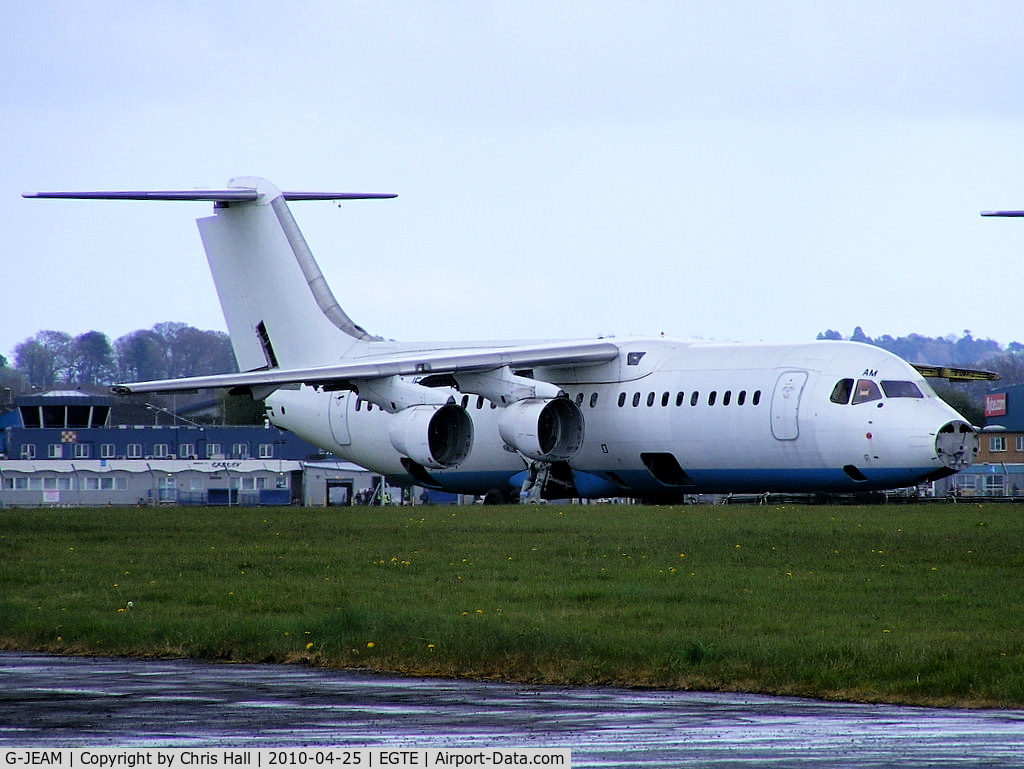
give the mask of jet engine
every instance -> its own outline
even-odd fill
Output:
[[[499,420],[499,432],[504,442],[530,459],[548,462],[565,461],[572,458],[582,446],[584,434],[584,417],[574,402],[564,397],[551,399],[525,399],[514,402],[503,408]]]
[[[440,405],[430,405],[414,406],[395,413],[391,419],[388,432],[390,441],[396,450],[426,468],[441,469],[458,465],[468,457],[473,443],[473,422],[464,409],[454,404]]]

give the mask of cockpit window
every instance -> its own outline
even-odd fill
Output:
[[[886,397],[895,398],[923,398],[924,396],[918,386],[914,382],[906,381],[884,380],[880,383]]]
[[[882,394],[877,384],[871,380],[861,379],[857,381],[852,403],[857,404],[882,399]]]
[[[849,403],[851,393],[853,388],[854,379],[842,379],[837,382],[829,399],[834,403],[845,405]]]

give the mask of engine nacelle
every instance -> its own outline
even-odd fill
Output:
[[[503,409],[499,419],[499,432],[504,442],[531,459],[552,462],[570,460],[581,448],[584,436],[584,418],[578,407],[568,398],[561,397],[553,399],[525,399],[514,402]]]
[[[442,469],[460,464],[468,457],[473,445],[473,422],[464,409],[454,404],[447,404],[442,406],[426,405],[411,407],[398,412],[391,418],[388,432],[390,440],[395,449],[424,467],[434,469]]]

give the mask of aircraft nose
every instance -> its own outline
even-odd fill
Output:
[[[954,471],[960,471],[972,464],[979,451],[979,439],[977,431],[972,426],[961,420],[954,420],[943,425],[936,435],[935,446],[937,457],[946,467]]]

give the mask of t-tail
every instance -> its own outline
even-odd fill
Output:
[[[342,359],[361,343],[379,340],[353,321],[338,304],[289,209],[287,200],[337,200],[396,197],[385,193],[283,192],[262,178],[242,177],[230,180],[225,190],[58,192],[32,193],[25,197],[146,200],[193,200],[214,202],[215,215],[197,220],[240,372],[312,366]]]

